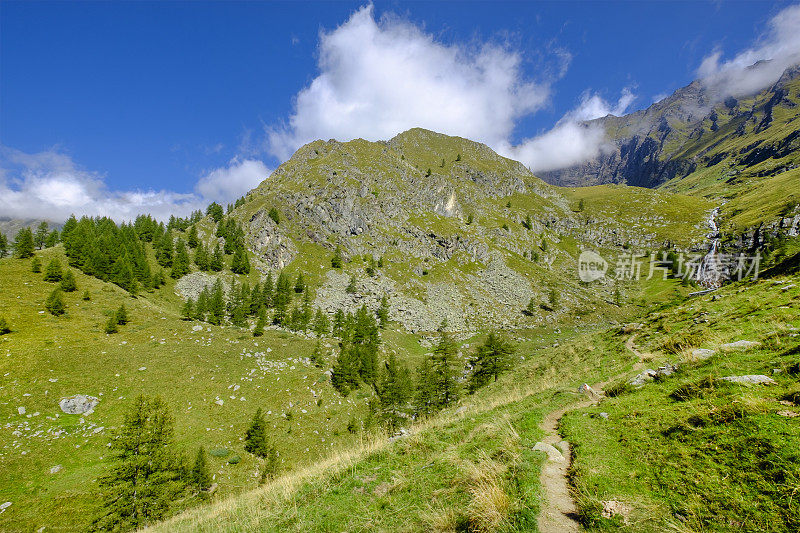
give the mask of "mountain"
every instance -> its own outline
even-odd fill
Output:
[[[480,143],[414,128],[385,142],[351,141],[316,141],[303,147],[246,197],[232,215],[243,224],[256,266],[263,272],[294,265],[303,269],[319,287],[315,304],[331,313],[342,307],[353,310],[365,303],[374,308],[385,293],[389,298],[392,316],[413,331],[435,331],[444,319],[453,330],[470,331],[487,324],[514,327],[539,323],[548,317],[530,317],[520,312],[531,300],[544,301],[552,288],[562,293],[564,309],[581,308],[593,315],[608,305],[615,285],[609,280],[589,288],[578,283],[574,261],[582,248],[619,252],[624,245],[642,249],[658,249],[670,246],[686,249],[704,245],[705,219],[713,204],[701,199],[659,191],[629,188],[570,190],[553,187],[540,180],[519,163],[502,157]],[[330,259],[338,246],[350,263],[344,270],[330,269]],[[343,290],[353,275],[360,291],[352,296]],[[365,267],[381,258],[385,266],[369,276]],[[621,207],[636,200],[642,208],[635,214]],[[279,224],[269,216],[272,208],[280,213]]]
[[[617,183],[682,192],[728,202],[721,212],[725,229],[732,233],[752,232],[755,227],[764,224],[773,226],[785,223],[780,220],[797,214],[798,197],[796,185],[800,179],[800,65],[786,70],[777,82],[755,95],[720,99],[700,81],[696,81],[645,109],[622,117],[608,116],[584,123],[584,127],[604,129],[608,143],[606,150],[597,158],[569,168],[541,173],[542,178],[552,184],[571,186]]]

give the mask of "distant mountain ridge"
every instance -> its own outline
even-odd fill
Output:
[[[621,183],[652,188],[660,186],[673,179],[686,176],[700,169],[714,165],[729,157],[736,163],[751,166],[769,158],[780,158],[800,148],[797,127],[785,129],[785,118],[797,119],[799,113],[797,89],[800,81],[800,65],[788,68],[776,83],[755,95],[740,97],[717,98],[712,90],[699,81],[695,81],[647,108],[621,117],[611,115],[583,123],[585,127],[603,127],[608,141],[606,149],[600,156],[580,164],[538,174],[548,183],[564,186],[580,186],[610,183]],[[753,143],[748,143],[735,153],[720,153],[713,148],[726,139],[753,137]],[[763,136],[757,135],[768,131],[772,135],[769,143],[763,142]]]

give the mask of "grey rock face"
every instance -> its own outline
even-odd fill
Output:
[[[720,349],[729,351],[734,350],[741,350],[741,351],[753,348],[758,346],[761,344],[758,342],[745,340],[737,341],[720,345]]]
[[[60,400],[59,405],[62,411],[67,414],[90,414],[101,400],[96,397],[79,394],[71,397],[63,398]]]

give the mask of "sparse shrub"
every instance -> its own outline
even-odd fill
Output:
[[[353,294],[357,292],[357,284],[356,286],[357,281],[355,275],[352,275],[350,279],[349,283],[345,290],[346,290],[347,293]]]
[[[280,215],[278,210],[275,207],[271,207],[268,213],[269,218],[273,220],[277,226],[280,222]]]
[[[481,477],[469,490],[471,498],[468,508],[468,512],[471,531],[482,532],[492,532],[500,530],[506,522],[511,508],[511,501],[503,486],[500,477],[492,473]]]
[[[0,335],[4,335],[10,333],[11,329],[8,323],[4,317],[0,317]]]
[[[506,231],[509,231],[509,227],[507,223],[505,223],[502,225],[502,229]]]
[[[241,457],[238,455],[234,455],[230,457],[227,462],[232,465],[238,464],[241,460]]]
[[[467,219],[466,224],[469,225],[470,225],[473,223],[474,219],[474,215],[471,213],[469,213]]]
[[[86,301],[90,301],[91,299],[91,295],[88,289],[84,291],[82,298],[82,300]]]
[[[631,392],[634,390],[633,386],[629,383],[624,380],[611,385],[604,389],[605,395],[608,397],[617,397]]]
[[[679,387],[669,395],[673,400],[680,401],[686,401],[706,396],[706,395],[714,392],[719,387],[719,381],[713,376],[709,375],[695,382],[685,384]]]
[[[685,350],[698,346],[704,339],[704,335],[701,331],[695,330],[693,331],[686,331],[670,337],[662,343],[661,348],[665,353],[672,354],[679,354]]]
[[[208,454],[214,457],[221,458],[228,456],[231,453],[229,449],[223,448],[216,448],[209,450]]]

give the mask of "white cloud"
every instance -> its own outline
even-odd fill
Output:
[[[582,95],[579,106],[565,114],[552,129],[536,137],[523,140],[518,146],[512,146],[508,143],[501,144],[498,148],[499,153],[522,162],[533,171],[548,171],[567,167],[597,157],[607,149],[604,129],[599,125],[585,122],[611,114],[619,116],[625,113],[637,96],[628,88],[624,88],[617,102],[611,104],[598,95],[587,92]]]
[[[70,215],[108,216],[119,222],[133,219],[139,214],[150,214],[161,220],[168,219],[170,215],[185,216],[197,209],[204,209],[212,200],[225,204],[242,195],[269,175],[269,170],[259,161],[234,159],[225,167],[213,170],[201,178],[195,188],[197,193],[179,193],[167,190],[125,191],[108,189],[103,175],[81,168],[68,156],[54,149],[32,154],[0,146],[0,215],[15,218],[40,218],[55,221],[63,221]]]
[[[216,169],[203,176],[196,185],[195,189],[203,198],[212,199],[223,204],[232,202],[259,184],[271,173],[261,161],[249,159],[239,161],[237,157],[229,162],[229,166]]]
[[[716,50],[704,58],[697,72],[704,82],[720,99],[730,96],[737,96],[755,93],[775,82],[787,67],[800,63],[800,5],[794,5],[784,9],[769,21],[766,33],[751,47],[739,53],[729,60],[724,60],[721,50]]]
[[[319,49],[319,75],[296,96],[293,113],[284,127],[271,129],[268,133],[269,151],[284,160],[300,146],[318,138],[348,140],[359,137],[371,140],[387,139],[411,127],[423,127],[447,134],[464,136],[494,146],[506,141],[511,135],[518,120],[543,106],[550,95],[549,82],[534,83],[523,76],[521,56],[507,47],[486,43],[473,46],[440,43],[408,21],[387,15],[375,21],[372,5],[357,10],[344,24],[330,32],[321,34]],[[568,62],[569,55],[558,54],[560,63]]]

